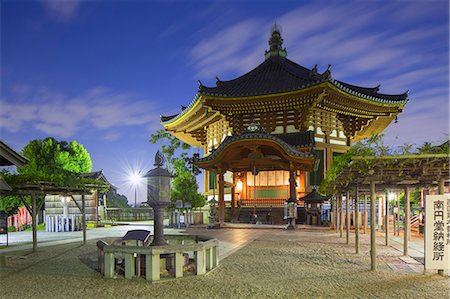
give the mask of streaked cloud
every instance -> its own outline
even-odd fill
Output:
[[[42,2],[46,10],[49,17],[54,20],[58,22],[62,22],[63,23],[72,20],[76,16],[79,9],[80,4],[80,0],[44,0]]]
[[[102,87],[96,87],[74,97],[70,97],[61,93],[42,88],[29,92],[26,98],[26,102],[22,100],[23,94],[18,98],[0,98],[0,128],[12,132],[16,132],[33,128],[52,136],[68,138],[88,128],[92,128],[106,132],[104,139],[113,141],[119,137],[115,129],[131,126],[159,127],[159,118],[158,107],[152,102],[132,93],[118,92]]]
[[[376,2],[331,2],[327,5],[311,2],[276,18],[276,22],[282,26],[283,31],[284,45],[287,49],[288,58],[311,69],[316,62],[319,66],[319,71],[324,71],[328,64],[332,64],[332,77],[353,84],[364,86],[374,86],[381,84],[381,93],[398,94],[410,90],[410,101],[400,119],[399,124],[391,125],[387,131],[387,139],[393,142],[394,136],[407,135],[404,139],[412,143],[420,143],[431,138],[430,134],[443,135],[449,130],[449,56],[449,34],[448,19],[436,19],[436,16],[443,16],[441,10],[448,10],[448,3],[437,1],[430,3],[417,1],[405,3],[401,1],[385,2]],[[252,18],[230,26],[202,39],[190,52],[191,61],[199,79],[211,82],[216,74],[225,79],[232,79],[245,73],[263,62],[263,53],[267,49],[268,31],[274,21],[260,18]]]

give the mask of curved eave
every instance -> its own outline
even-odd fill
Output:
[[[198,92],[196,95],[187,107],[178,114],[171,118],[165,121],[161,121],[162,125],[167,128],[168,127],[173,126],[180,122],[188,115],[192,112],[192,110],[198,106],[200,102],[201,95]]]
[[[304,164],[308,164],[311,169],[316,158],[314,154],[300,151],[294,148],[279,138],[269,134],[265,134],[259,138],[257,133],[251,133],[249,134],[244,134],[236,136],[230,136],[225,139],[216,150],[209,155],[196,161],[195,164],[202,168],[206,169],[216,167],[220,164],[223,157],[235,147],[244,147],[247,145],[252,146],[264,144],[269,144],[278,150],[282,154],[284,159],[295,163]]]
[[[371,103],[378,103],[383,105],[398,106],[403,106],[409,101],[408,96],[406,91],[404,94],[396,95],[386,95],[384,94],[368,95],[364,93],[358,92],[342,84],[338,80],[332,79],[329,80],[331,86],[340,92],[348,95],[354,97],[364,100]]]

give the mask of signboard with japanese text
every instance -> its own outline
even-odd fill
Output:
[[[450,249],[450,195],[427,195],[425,203],[425,266],[427,270],[432,269],[441,270],[449,269],[450,257],[449,259]]]

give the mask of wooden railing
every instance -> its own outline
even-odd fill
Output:
[[[256,205],[258,207],[272,207],[270,206],[277,207],[284,206],[284,202],[286,201],[286,198],[256,198],[256,200],[254,199],[240,199],[240,205],[244,207],[252,207]]]

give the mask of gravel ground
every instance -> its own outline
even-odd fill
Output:
[[[160,283],[151,284],[142,279],[126,280],[120,277],[116,279],[104,279],[96,270],[96,250],[94,241],[89,242],[86,246],[71,244],[42,248],[36,253],[19,253],[7,256],[7,268],[0,268],[0,298],[7,298],[212,298],[440,298],[449,298],[449,279],[437,275],[417,273],[413,267],[404,266],[394,270],[391,264],[398,263],[399,252],[389,247],[378,246],[379,261],[377,273],[369,271],[370,265],[369,247],[362,244],[360,255],[353,254],[353,246],[346,245],[344,240],[330,234],[311,232],[294,233],[283,232],[272,235],[261,237],[221,261],[218,268],[205,276],[192,276]]]

